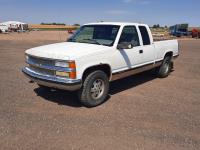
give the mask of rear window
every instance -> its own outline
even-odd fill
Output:
[[[150,40],[148,32],[145,26],[139,26],[139,30],[140,30],[143,41],[143,45],[150,45]]]

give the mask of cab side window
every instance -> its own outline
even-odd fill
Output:
[[[142,37],[143,43],[143,45],[150,45],[150,41],[149,34],[145,26],[139,26],[139,29]]]
[[[119,43],[120,44],[124,42],[131,43],[134,47],[139,46],[140,46],[139,38],[138,35],[137,30],[135,26],[128,26],[124,27],[120,38]]]

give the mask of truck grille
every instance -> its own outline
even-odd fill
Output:
[[[29,66],[29,70],[30,69],[36,73],[45,75],[49,75],[53,76],[55,75],[55,71],[53,70],[47,69],[40,66],[44,66],[53,67],[54,65],[54,60],[47,59],[41,58],[30,56],[29,56],[27,64],[28,62]]]
[[[46,66],[54,66],[54,61],[49,59],[37,58],[38,57],[29,56],[29,61],[35,64],[45,65]]]
[[[55,75],[55,71],[54,70],[50,70],[46,69],[33,66],[29,65],[29,69],[30,69],[36,73],[45,75],[49,75],[54,76]]]

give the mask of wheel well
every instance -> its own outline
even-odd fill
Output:
[[[86,69],[83,74],[83,81],[85,79],[88,74],[92,72],[97,70],[101,70],[101,71],[105,72],[109,79],[110,79],[111,75],[111,69],[109,65],[105,64],[100,64],[102,65],[93,66]]]
[[[172,58],[173,56],[173,52],[167,52],[164,57],[165,58],[168,56]]]

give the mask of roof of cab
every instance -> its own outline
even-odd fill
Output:
[[[131,25],[138,25],[136,26],[141,25],[145,25],[146,27],[146,24],[137,23],[125,22],[95,22],[97,23],[93,23],[83,24],[86,25],[116,25],[120,26]]]

